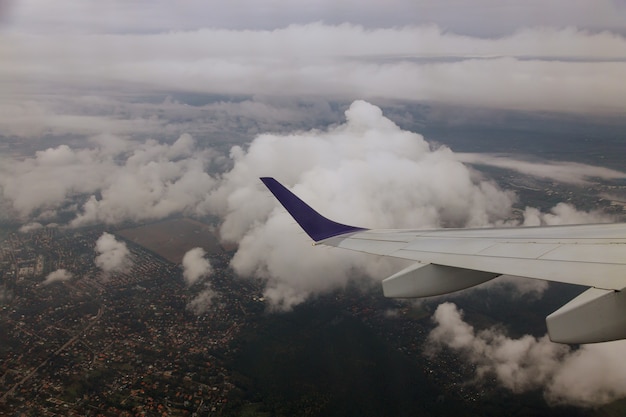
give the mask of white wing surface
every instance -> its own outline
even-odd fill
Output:
[[[548,331],[552,341],[566,343],[592,343],[626,338],[626,290],[626,255],[626,224],[611,224],[510,228],[414,230],[371,230],[337,223],[325,218],[272,178],[260,178],[316,244],[332,246],[368,253],[416,261],[414,265],[384,280],[383,289],[385,296],[404,298],[422,297],[442,294],[470,287],[505,274],[593,287],[546,318]]]

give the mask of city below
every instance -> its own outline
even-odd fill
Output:
[[[532,415],[591,415],[588,410],[547,405],[539,392],[517,395],[502,389],[494,382],[471,385],[474,369],[454,352],[445,350],[435,355],[424,355],[424,343],[433,326],[430,317],[437,302],[412,304],[383,298],[379,286],[352,286],[313,299],[289,313],[269,313],[263,295],[263,280],[238,278],[229,266],[234,250],[220,246],[212,225],[185,218],[176,218],[112,231],[101,226],[76,229],[44,227],[29,231],[3,231],[0,246],[0,335],[0,415],[190,415],[292,415],[303,411],[312,415],[379,415],[387,410],[400,414],[407,410],[429,409],[429,415],[448,415],[472,409],[520,407]],[[590,201],[589,195],[624,193],[622,184],[608,185],[585,194],[572,187],[551,185],[518,177],[500,176],[500,181],[537,206],[539,197],[575,200],[620,216],[623,204],[615,199]],[[465,309],[466,316],[492,325],[498,321],[491,317],[520,303],[520,308],[538,310],[519,319],[521,326],[542,335],[546,307],[529,307],[533,300],[488,299],[472,294],[454,300]],[[203,288],[185,284],[181,259],[193,247],[203,247],[213,268],[209,281],[214,295],[209,307],[194,311],[191,302]],[[94,247],[105,231],[126,244],[130,254],[129,268],[120,272],[105,272],[97,265]],[[553,285],[543,300],[571,298],[573,290]],[[64,280],[50,281],[43,279],[59,269],[68,272]],[[348,403],[358,404],[349,412],[340,407]],[[334,375],[329,386],[326,374]],[[623,403],[612,406],[623,411]]]

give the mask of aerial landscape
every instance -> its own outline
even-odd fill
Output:
[[[621,416],[626,414],[626,341],[571,345],[550,342],[544,318],[584,291],[585,287],[506,275],[454,294],[418,299],[385,299],[380,282],[411,264],[404,261],[314,245],[258,178],[272,176],[328,217],[349,225],[386,229],[519,227],[626,222],[626,4],[623,0],[530,2],[508,0],[355,2],[271,1],[210,2],[122,1],[97,2],[25,0],[0,2],[0,37],[2,41],[0,113],[0,416],[301,416]]]

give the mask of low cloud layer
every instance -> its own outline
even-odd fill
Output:
[[[70,280],[74,276],[70,272],[65,269],[59,269],[54,271],[47,275],[45,279],[41,284],[44,285],[48,285],[55,282],[61,282]]]
[[[433,25],[367,29],[361,25],[309,23],[292,25],[270,30],[229,30],[212,28],[158,33],[122,34],[29,33],[10,31],[3,36],[5,58],[0,64],[0,80],[7,84],[5,108],[0,119],[15,131],[14,122],[27,129],[26,120],[47,117],[39,112],[41,96],[35,106],[22,106],[44,88],[72,85],[75,90],[96,90],[104,85],[117,92],[131,86],[143,91],[172,91],[216,94],[337,97],[347,100],[358,98],[382,98],[432,102],[493,108],[601,114],[623,114],[626,89],[622,76],[626,69],[626,39],[619,34],[557,27],[526,28],[495,38],[460,36]],[[159,120],[136,118],[126,121],[110,116],[107,121],[82,114],[49,119],[49,129],[55,129],[60,124],[75,123],[83,127],[112,125],[126,130],[134,124],[140,130],[159,124]]]
[[[538,162],[526,161],[504,156],[484,154],[464,153],[456,153],[458,159],[465,163],[491,166],[513,170],[526,175],[543,178],[551,179],[557,182],[581,185],[588,184],[590,179],[594,178],[609,179],[619,179],[626,178],[626,173],[608,168],[588,165],[579,163],[565,162]]]
[[[429,336],[429,345],[427,349],[431,354],[438,352],[444,346],[461,354],[476,367],[476,376],[478,380],[495,377],[502,386],[516,393],[537,389],[543,389],[545,399],[552,404],[563,404],[587,407],[602,405],[626,396],[626,366],[621,358],[626,347],[626,341],[622,341],[582,346],[576,351],[567,346],[550,342],[547,335],[540,338],[527,335],[517,339],[509,338],[501,329],[493,328],[478,331],[463,320],[462,312],[452,303],[443,303],[436,310],[433,319],[437,325]]]
[[[96,253],[98,253],[95,260],[96,265],[106,274],[119,273],[127,272],[130,268],[132,264],[130,257],[130,252],[124,242],[117,241],[113,235],[105,232],[101,236],[96,242]]]

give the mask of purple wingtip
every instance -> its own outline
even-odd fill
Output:
[[[321,215],[272,177],[262,177],[261,180],[309,236],[316,242],[332,237],[356,231],[367,230],[362,228],[341,224],[333,221]]]

